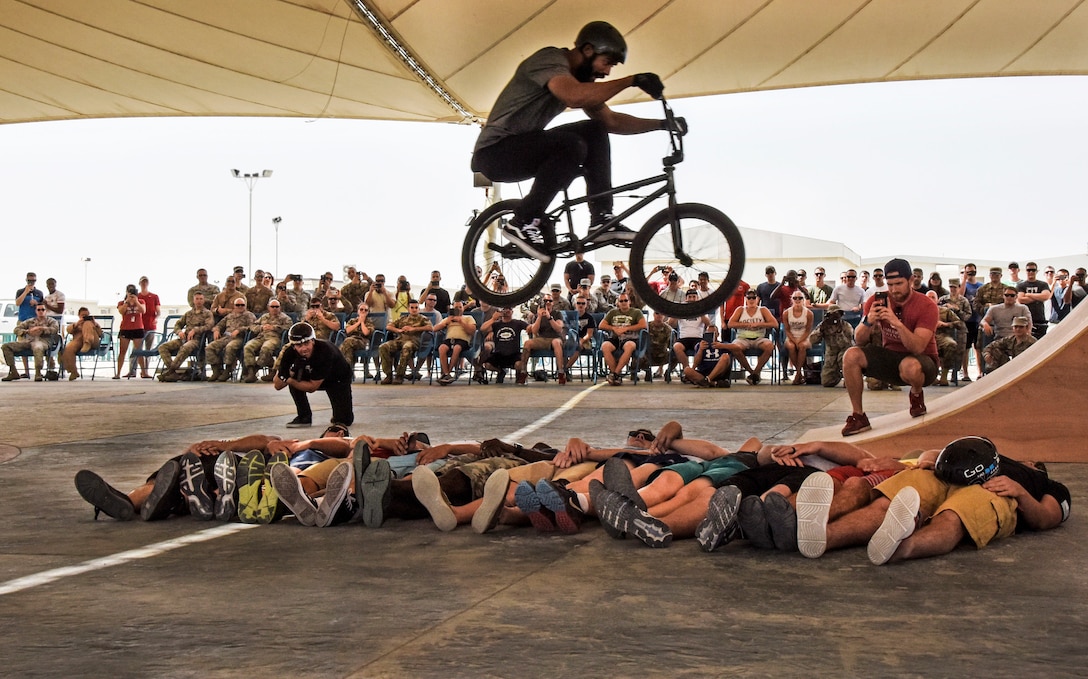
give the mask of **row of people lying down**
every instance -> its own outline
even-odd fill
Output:
[[[378,528],[388,519],[430,519],[444,532],[469,523],[480,534],[502,525],[530,524],[542,532],[576,533],[587,517],[597,517],[609,535],[616,538],[633,537],[652,547],[666,547],[675,539],[694,538],[708,553],[737,538],[757,547],[793,551],[816,558],[829,549],[866,544],[873,563],[946,554],[964,541],[980,547],[1015,532],[1054,529],[1068,518],[1071,499],[1067,487],[1049,478],[1045,466],[1001,456],[987,438],[971,436],[952,441],[942,450],[925,451],[912,460],[876,457],[846,442],[810,442],[791,445],[765,445],[753,437],[732,453],[712,442],[684,437],[680,423],[668,422],[656,435],[648,429],[633,430],[620,446],[599,448],[573,437],[561,451],[542,443],[529,448],[496,440],[431,444],[426,434],[404,434],[398,438],[349,437],[346,428],[333,424],[318,438],[305,441],[255,434],[228,441],[201,441],[168,461],[136,489],[124,494],[87,469],[76,473],[76,489],[96,510],[120,520],[154,520],[187,513],[199,519],[271,524],[290,513],[303,526],[327,526],[355,522]]]

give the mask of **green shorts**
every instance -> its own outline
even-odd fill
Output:
[[[708,477],[716,488],[722,485],[732,476],[749,468],[746,464],[733,457],[724,457],[706,461],[691,461],[667,466],[653,473],[650,478],[651,481],[665,471],[671,471],[680,475],[685,485],[700,477]]]

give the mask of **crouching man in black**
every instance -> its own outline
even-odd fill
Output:
[[[328,395],[332,408],[332,423],[349,426],[354,422],[351,388],[352,369],[338,349],[330,342],[316,339],[313,328],[307,323],[300,322],[293,325],[288,332],[289,346],[282,352],[273,383],[276,390],[289,389],[297,409],[297,416],[285,426],[289,428],[309,427],[312,423],[312,413],[307,394],[323,389]]]

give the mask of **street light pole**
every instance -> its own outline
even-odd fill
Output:
[[[253,270],[252,265],[252,244],[253,190],[258,180],[262,178],[268,178],[272,176],[273,170],[266,169],[258,173],[243,173],[236,169],[232,169],[231,172],[234,178],[243,180],[248,187],[249,195],[249,242],[247,268],[251,275]]]
[[[84,294],[83,298],[86,302],[87,299],[88,289],[87,283],[88,279],[88,264],[92,261],[90,257],[85,257],[80,259],[84,265]]]
[[[283,275],[279,268],[278,257],[279,253],[278,240],[278,229],[282,219],[279,215],[272,219],[275,231],[275,270],[277,275]]]

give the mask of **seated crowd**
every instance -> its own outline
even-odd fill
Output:
[[[348,363],[387,385],[420,380],[422,367],[438,373],[437,384],[447,386],[466,372],[479,382],[502,381],[512,368],[518,384],[551,379],[565,385],[583,356],[611,386],[621,386],[625,376],[672,379],[707,387],[728,387],[736,375],[758,385],[766,368],[796,384],[838,385],[859,324],[871,327],[865,343],[882,344],[881,324],[868,324],[867,310],[888,288],[884,269],[841,272],[838,286],[828,283],[824,267],[816,267],[811,285],[805,269],[789,270],[779,282],[775,266],[766,267],[766,280],[753,287],[744,281],[714,315],[675,319],[645,309],[628,282],[627,265],[619,260],[598,282],[594,267],[579,254],[565,267],[563,279],[517,310],[495,308],[474,299],[464,285],[451,296],[435,270],[417,299],[404,275],[391,287],[382,274],[372,277],[349,266],[346,283],[338,289],[327,271],[312,290],[304,289],[302,275],[291,274],[277,283],[272,273],[257,271],[252,286],[243,285],[244,269],[237,266],[220,290],[201,268],[187,297],[191,308],[157,333],[160,303],[144,276],[117,306],[122,321],[114,334],[81,307],[78,320],[62,328],[55,317],[64,313],[64,296],[49,278],[47,294],[36,289],[33,272],[18,292],[19,316],[15,341],[2,345],[10,382],[29,376],[27,360],[35,360],[34,380],[55,379],[54,354],[71,381],[79,377],[78,357],[94,352],[107,338],[116,360],[114,378],[155,377],[148,360],[159,355],[158,380],[271,381],[287,328],[300,319],[313,327],[317,338],[335,343]],[[1018,355],[1078,305],[1088,291],[1084,267],[1073,272],[1048,266],[1043,273],[1030,261],[1021,280],[1019,264],[1011,262],[1007,281],[1000,267],[989,269],[989,283],[977,281],[977,267],[970,263],[945,285],[939,273],[910,272],[910,290],[928,296],[939,309],[935,330],[937,385],[972,381],[968,369],[972,350],[980,377]],[[707,295],[709,277],[687,282],[666,267],[657,267],[650,280],[665,297],[678,301]],[[865,377],[869,389],[897,389],[906,382]],[[490,287],[501,288],[506,282],[497,267],[481,277]],[[16,369],[16,358],[23,358],[23,372]]]
[[[976,435],[955,439],[941,450],[917,451],[905,459],[875,457],[862,448],[842,441],[768,445],[751,437],[734,453],[711,441],[687,438],[679,422],[668,422],[656,434],[646,429],[632,430],[620,445],[599,447],[573,437],[560,450],[541,442],[529,448],[499,440],[434,444],[421,432],[385,439],[364,434],[352,439],[344,425],[332,425],[314,440],[288,440],[262,434],[193,443],[184,453],[168,460],[141,485],[124,494],[92,471],[80,470],[74,479],[78,493],[100,513],[122,520],[155,520],[188,514],[197,519],[269,524],[291,514],[298,525],[322,527],[356,522],[375,529],[389,520],[429,519],[443,532],[469,523],[477,534],[505,526],[530,525],[542,533],[578,533],[585,522],[597,519],[610,537],[635,539],[659,549],[679,539],[694,538],[702,550],[712,553],[731,541],[745,541],[754,548],[795,552],[814,559],[831,549],[865,545],[872,564],[941,555],[969,543],[979,548],[1015,533],[1056,528],[1068,518],[1072,501],[1067,487],[1049,477],[1044,464],[1002,456],[992,442]]]

